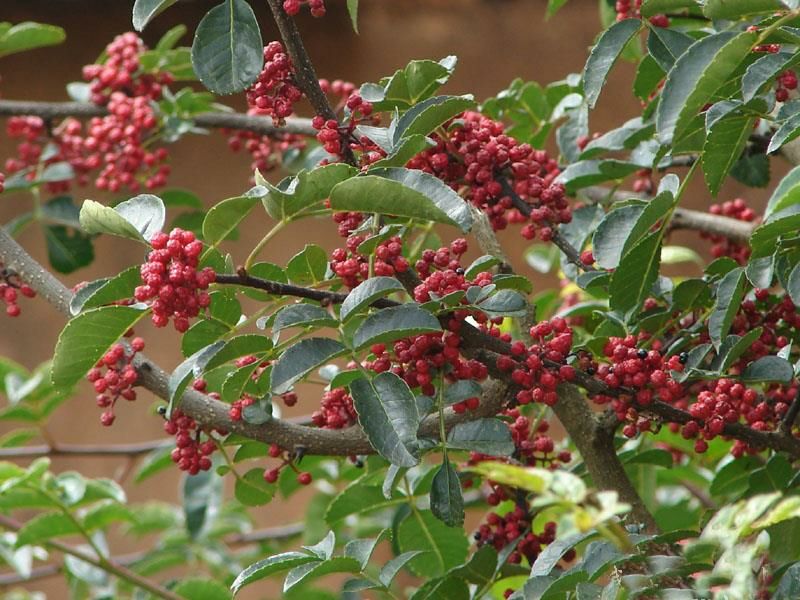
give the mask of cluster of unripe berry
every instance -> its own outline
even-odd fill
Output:
[[[300,11],[302,5],[307,4],[313,17],[321,17],[326,14],[326,10],[324,0],[284,0],[283,7],[286,13],[291,16],[297,15]]]
[[[210,304],[210,295],[205,291],[215,279],[215,272],[209,267],[198,270],[199,257],[203,247],[192,232],[176,228],[168,234],[161,232],[155,234],[151,240],[153,250],[148,254],[147,261],[139,268],[143,284],[135,289],[134,296],[138,302],[151,302],[152,314],[152,322],[158,327],[166,327],[171,317],[176,330],[182,333],[188,330],[191,318],[195,317]]]
[[[174,410],[172,418],[164,423],[164,432],[175,436],[175,448],[171,454],[171,458],[180,470],[187,472],[192,476],[202,471],[208,471],[213,464],[210,457],[217,448],[215,441],[208,436],[203,440],[203,433],[194,419],[178,410]]]
[[[430,136],[437,142],[435,146],[416,156],[407,163],[408,168],[423,170],[436,176],[464,195],[466,199],[485,212],[495,230],[502,230],[510,223],[528,223],[521,231],[528,240],[537,236],[544,241],[551,239],[553,225],[570,222],[572,214],[562,185],[554,182],[559,173],[558,164],[545,151],[533,149],[529,144],[521,143],[506,134],[504,124],[486,117],[476,112],[466,112],[457,119],[446,125],[447,137],[443,138],[437,134]]]
[[[117,400],[121,397],[129,401],[136,400],[136,393],[133,387],[137,383],[138,376],[132,362],[136,354],[144,349],[145,343],[142,338],[136,337],[131,340],[127,348],[125,344],[120,342],[111,347],[86,375],[87,380],[92,383],[96,396],[97,406],[105,410],[101,413],[100,419],[102,426],[111,426],[115,419],[115,407]]]
[[[20,280],[19,275],[14,271],[6,267],[0,261],[0,298],[5,305],[5,312],[7,316],[16,317],[22,313],[18,303],[20,296],[32,298],[36,295],[35,291],[28,285]]]
[[[642,18],[641,11],[642,0],[616,0],[615,6],[616,16],[616,20],[620,21],[631,18]],[[651,16],[649,21],[653,26],[665,28],[669,26],[670,22],[668,17],[664,14],[659,14]]]
[[[480,526],[474,537],[478,547],[485,545],[491,545],[499,552],[521,536],[516,549],[509,555],[508,562],[512,564],[521,564],[523,557],[532,565],[545,546],[555,541],[557,527],[555,522],[547,522],[541,532],[537,534],[531,531],[533,516],[519,505],[504,515],[492,511],[487,515],[485,523]],[[564,561],[572,561],[576,555],[573,549],[564,556]]]
[[[160,71],[150,73],[143,71],[139,57],[148,50],[141,38],[133,32],[126,32],[115,37],[105,50],[105,59],[103,63],[87,65],[83,69],[83,79],[90,83],[91,101],[95,104],[103,106],[108,103],[114,92],[121,92],[128,97],[141,97],[147,100],[157,100],[161,98],[164,85],[172,83],[174,79],[171,73]]]
[[[742,265],[746,265],[751,252],[748,245],[734,242],[724,236],[701,232],[700,237],[712,241],[711,253],[714,258],[726,256],[732,258]],[[754,210],[747,206],[745,199],[737,198],[731,201],[726,201],[720,204],[712,204],[709,208],[709,212],[714,215],[719,215],[747,222],[755,222],[757,216]]]

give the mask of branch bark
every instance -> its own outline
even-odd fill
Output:
[[[294,117],[287,118],[284,126],[275,126],[270,118],[233,112],[209,112],[193,116],[194,123],[200,127],[245,130],[268,136],[278,136],[284,134],[293,134],[309,136],[316,136],[316,130],[312,127],[309,119]],[[47,119],[71,117],[82,118],[100,117],[108,114],[107,109],[89,103],[73,102],[54,102],[22,101],[1,99],[0,104],[0,116],[9,116],[32,115]]]
[[[285,48],[291,59],[295,69],[295,80],[308,99],[317,115],[321,116],[326,120],[334,120],[338,123],[338,119],[327,97],[319,85],[319,80],[303,42],[295,21],[283,8],[283,0],[267,0],[270,9],[284,43]],[[342,156],[348,164],[355,165],[356,161],[349,143],[349,134],[340,130]]]
[[[671,229],[685,229],[723,236],[737,243],[747,245],[756,224],[699,211],[681,208],[675,208],[670,226]],[[618,190],[613,190],[600,186],[591,186],[578,191],[579,196],[596,203],[609,203],[636,198],[646,198],[642,195],[632,191]]]

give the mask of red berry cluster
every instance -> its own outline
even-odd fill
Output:
[[[100,170],[94,180],[96,188],[115,192],[125,187],[135,192],[143,186],[151,190],[165,185],[170,169],[165,163],[168,154],[165,148],[150,149],[159,122],[148,100],[143,97],[132,98],[115,91],[108,104],[109,116],[91,118],[84,137],[81,123],[75,119],[66,119],[50,133],[40,117],[11,117],[7,124],[8,136],[22,140],[17,146],[17,156],[6,160],[5,167],[10,174],[27,170],[26,179],[34,180],[45,147],[50,146],[56,149],[43,163],[44,167],[61,162],[69,163],[79,184],[88,184],[90,172]],[[52,193],[63,193],[69,189],[70,179],[47,182],[47,189]]]
[[[101,190],[119,191],[123,186],[134,192],[140,191],[142,180],[146,188],[151,190],[165,185],[170,168],[165,162],[168,156],[166,148],[148,149],[158,124],[158,120],[149,100],[145,96],[129,97],[119,92],[113,92],[108,103],[109,115],[92,119],[89,124],[88,133],[83,143],[87,164],[96,167],[102,167],[94,185]]]
[[[692,421],[684,425],[680,433],[687,439],[699,438],[695,444],[695,452],[702,453],[708,448],[707,441],[721,435],[726,424],[739,422],[742,416],[750,427],[759,431],[772,430],[782,415],[788,411],[789,404],[785,402],[771,403],[765,398],[761,398],[755,390],[728,379],[719,379],[711,389],[702,391],[697,395],[697,399],[688,409],[689,413],[701,423]]]
[[[587,370],[594,373],[596,378],[615,391],[623,387],[630,390],[630,394],[621,394],[616,397],[600,394],[593,396],[593,401],[599,404],[610,404],[620,421],[628,423],[623,427],[623,434],[629,437],[634,437],[638,431],[648,431],[652,426],[651,420],[640,414],[634,403],[641,407],[648,407],[655,399],[674,405],[685,399],[686,393],[682,385],[672,378],[670,371],[683,372],[686,354],[676,355],[666,358],[657,349],[661,345],[654,342],[650,350],[636,346],[647,339],[647,333],[637,336],[629,335],[624,338],[610,337],[603,350],[605,356],[610,363],[603,363],[598,366],[588,357],[583,357],[583,362],[589,364]]]
[[[760,53],[778,53],[781,48],[780,44],[776,44],[767,44],[755,46],[753,49],[753,52]],[[759,27],[755,25],[751,25],[746,28],[746,31],[751,32],[760,32]]]
[[[653,174],[651,169],[642,169],[636,172],[636,178],[633,183],[633,191],[640,194],[652,194],[655,187],[653,179]]]
[[[530,418],[522,414],[518,407],[505,410],[503,414],[511,419],[509,426],[516,449],[514,457],[525,465],[532,466],[541,466],[554,469],[561,464],[568,464],[572,458],[570,452],[566,451],[555,453],[555,442],[547,433],[550,427],[549,422],[545,419],[540,419],[536,424],[536,430],[532,431],[532,423]]]
[[[0,194],[4,192],[5,186],[5,174],[1,172],[0,173]]]
[[[565,319],[557,316],[549,321],[542,321],[531,327],[529,332],[534,341],[528,348],[523,342],[517,341],[511,344],[511,356],[504,355],[497,358],[496,365],[498,370],[511,373],[511,378],[514,383],[522,388],[516,395],[516,399],[519,404],[524,405],[534,402],[552,406],[558,401],[557,386],[564,381],[572,381],[575,376],[575,368],[565,363],[572,347],[573,333]]]
[[[462,321],[451,319],[450,325],[453,329],[443,333],[423,334],[403,339],[394,343],[391,352],[382,344],[376,344],[371,347],[374,359],[365,363],[366,367],[376,372],[390,371],[402,378],[412,388],[419,387],[423,394],[434,397],[436,389],[433,383],[438,372],[447,371],[447,381],[467,380],[484,381],[488,375],[488,368],[482,363],[474,359],[466,359],[461,356],[459,348],[462,340],[458,334]],[[469,403],[464,400],[463,410],[474,405],[474,401]]]
[[[291,16],[294,16],[298,14],[303,4],[307,4],[313,17],[322,17],[326,14],[326,10],[324,0],[284,0],[283,7],[286,13]]]
[[[103,63],[86,65],[83,69],[83,78],[90,83],[91,101],[95,104],[102,106],[108,103],[114,92],[121,92],[128,96],[142,97],[148,100],[157,100],[161,98],[163,86],[173,82],[174,78],[170,73],[164,72],[147,73],[142,68],[140,58],[147,48],[143,41],[134,32],[126,32],[115,37],[105,50],[106,59]]]
[[[35,297],[36,293],[30,286],[22,282],[16,272],[6,267],[0,262],[0,299],[4,301],[6,314],[11,317],[17,317],[22,313],[18,303],[20,295],[30,298]]]
[[[345,111],[346,123],[341,124],[335,119],[325,119],[317,114],[312,120],[312,125],[318,132],[317,139],[328,154],[341,158],[343,155],[342,139],[351,139],[357,126],[363,123],[375,123],[377,117],[372,116],[373,108],[371,103],[363,99],[357,92],[352,92],[345,102]],[[349,148],[362,151],[361,161],[362,165],[368,165],[382,158],[385,154],[372,142],[367,138],[362,136],[357,143],[351,142]]]
[[[301,485],[309,485],[313,479],[311,473],[299,471],[289,456],[278,445],[273,443],[270,447],[268,451],[269,456],[273,458],[282,458],[280,464],[276,467],[264,470],[263,477],[267,483],[274,483],[278,480],[281,470],[288,466],[297,473],[296,481]]]
[[[265,136],[251,131],[222,129],[222,133],[228,136],[228,146],[234,153],[243,149],[250,154],[252,161],[250,167],[254,173],[257,169],[261,174],[282,166],[284,154],[292,150],[303,150],[306,146],[305,138],[299,135],[282,133]],[[258,115],[258,110],[249,109],[248,114]]]
[[[101,424],[105,426],[111,426],[115,419],[114,407],[120,397],[130,401],[136,400],[136,393],[133,387],[137,381],[138,375],[132,364],[135,355],[144,349],[145,343],[142,338],[136,337],[130,343],[130,351],[126,351],[126,346],[122,343],[117,343],[109,350],[105,354],[87,374],[86,379],[93,384],[94,389],[97,394],[96,399],[97,405],[104,410],[100,418]]]
[[[531,531],[532,517],[523,507],[518,506],[502,516],[494,512],[489,513],[486,518],[486,523],[482,524],[474,535],[478,547],[489,544],[493,546],[498,552],[524,534],[524,536],[519,542],[516,549],[509,555],[508,562],[512,564],[520,564],[524,557],[530,564],[534,562],[545,546],[555,541],[557,527],[555,522],[547,522],[541,532],[536,534]],[[572,550],[563,556],[565,561],[571,561],[575,556],[576,551]]]
[[[49,135],[44,120],[36,116],[15,116],[8,119],[6,126],[6,132],[9,138],[22,140],[17,144],[16,156],[7,158],[4,166],[9,175],[24,172],[27,180],[32,181],[36,178],[37,166],[47,167],[58,162],[69,162],[75,172],[79,183],[85,184],[88,180],[85,174],[91,168],[85,163],[82,145],[82,138],[78,137],[77,144],[73,133],[76,127],[79,133],[82,127],[76,119],[67,119]],[[63,193],[69,189],[69,179],[47,182],[46,189],[52,193]],[[57,151],[41,162],[44,149],[50,143]]]
[[[283,124],[284,120],[294,112],[294,105],[303,97],[303,93],[297,85],[295,80],[293,63],[279,41],[274,41],[265,46],[263,52],[265,63],[263,69],[256,80],[246,92],[248,105],[258,114],[271,116],[276,125]]]
[[[641,8],[642,0],[634,0],[633,5],[630,0],[617,0],[615,4],[615,10],[617,14],[616,20],[620,21],[631,18],[641,18]],[[653,26],[665,28],[669,26],[670,22],[668,17],[664,14],[659,14],[652,16],[649,20]]]
[[[321,428],[332,429],[341,429],[355,424],[357,420],[357,415],[353,405],[352,397],[347,392],[344,388],[336,388],[324,392],[321,401],[319,409],[312,413],[312,420],[315,425]]]
[[[212,465],[210,457],[217,448],[216,443],[211,439],[202,440],[202,432],[194,419],[184,414],[180,410],[176,410],[169,421],[164,422],[164,432],[175,436],[175,448],[171,454],[172,461],[176,463],[179,469],[193,475],[210,469]]]
[[[359,252],[358,247],[366,238],[358,233],[347,238],[346,248],[337,248],[332,251],[330,265],[333,272],[342,279],[345,286],[351,289],[370,276],[370,270],[369,257]],[[373,271],[375,275],[384,276],[391,276],[408,270],[409,264],[406,258],[402,256],[402,240],[398,237],[391,237],[377,246],[374,251]]]
[[[552,225],[571,221],[571,211],[562,185],[554,182],[559,172],[558,163],[545,152],[519,142],[505,134],[505,125],[475,112],[467,112],[446,126],[448,137],[431,136],[438,144],[410,160],[406,166],[433,174],[459,191],[476,206],[486,212],[495,230],[502,230],[510,223],[520,223],[530,220],[522,232],[527,239],[533,239],[538,234],[544,242],[552,238]],[[512,196],[512,191],[519,201],[517,207]]]
[[[778,75],[776,82],[776,91],[775,96],[777,102],[785,102],[789,99],[790,91],[798,88],[798,79],[796,73],[792,70],[788,70]]]
[[[202,244],[191,231],[175,228],[168,235],[162,232],[155,234],[151,241],[153,249],[140,269],[143,285],[136,287],[134,295],[135,299],[140,302],[152,300],[152,321],[158,327],[166,326],[170,318],[174,318],[174,328],[183,334],[189,327],[189,319],[197,316],[201,310],[209,305],[210,297],[206,290],[215,279],[215,272],[208,267],[198,271],[199,256],[202,251]]]
[[[340,237],[347,238],[363,223],[365,217],[363,213],[352,211],[348,212],[337,212],[333,213],[332,218],[335,223],[337,223],[337,232]]]
[[[742,265],[746,264],[750,255],[749,245],[736,243],[723,236],[701,232],[700,236],[711,241],[713,245],[710,252],[715,259],[724,256],[732,258]],[[748,207],[744,199],[738,198],[731,201],[727,201],[720,204],[713,204],[708,208],[711,214],[724,216],[747,222],[755,222],[756,214],[754,210]]]

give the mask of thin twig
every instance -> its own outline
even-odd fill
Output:
[[[194,123],[200,127],[246,130],[268,136],[278,136],[284,134],[294,134],[310,136],[316,135],[316,130],[312,127],[309,119],[294,117],[287,118],[285,125],[275,127],[271,118],[232,112],[208,112],[193,116]],[[107,109],[89,103],[73,102],[53,102],[23,101],[0,99],[0,116],[34,115],[46,119],[71,117],[82,118],[100,117],[108,114]]]

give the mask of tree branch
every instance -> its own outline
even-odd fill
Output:
[[[327,97],[320,87],[318,78],[311,60],[304,45],[303,41],[294,19],[283,8],[283,0],[266,0],[278,28],[286,50],[292,61],[295,71],[294,75],[297,83],[308,99],[316,114],[327,120],[334,120],[338,123],[338,119]],[[349,143],[349,134],[340,130],[342,155],[346,163],[353,165],[357,164]]]
[[[287,118],[284,126],[275,126],[271,118],[232,112],[208,112],[193,116],[194,123],[201,127],[246,130],[266,136],[277,136],[283,134],[294,134],[310,136],[316,135],[316,130],[312,127],[309,119],[294,117]],[[11,116],[32,115],[47,119],[71,117],[84,118],[104,116],[108,114],[107,109],[89,103],[73,102],[55,102],[21,101],[0,99],[0,116]]]
[[[749,239],[757,224],[738,220],[727,217],[679,207],[675,209],[670,225],[670,229],[682,229],[693,230],[726,237],[732,241],[744,245],[749,244]],[[578,191],[580,196],[590,201],[598,203],[614,202],[636,198],[642,198],[642,195],[631,191],[615,191],[599,186],[591,186]]]
[[[341,304],[346,299],[347,294],[309,288],[263,279],[251,276],[242,267],[237,274],[218,274],[215,279],[215,283],[222,284],[238,285],[262,290],[275,295],[296,297],[314,300],[322,303],[333,304]],[[388,299],[378,299],[371,305],[380,308],[385,308],[399,305],[399,303]]]

